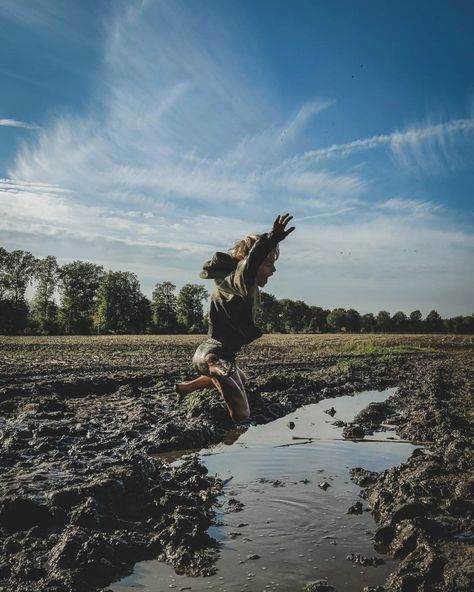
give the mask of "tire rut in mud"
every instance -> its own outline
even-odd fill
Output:
[[[153,452],[202,447],[221,440],[232,425],[221,401],[212,393],[181,404],[176,401],[171,386],[183,373],[160,371],[158,378],[149,371],[139,374],[116,368],[114,372],[92,372],[51,379],[48,375],[28,384],[24,377],[1,390],[1,453],[0,526],[3,536],[2,559],[0,563],[0,590],[51,592],[92,592],[128,573],[136,561],[157,556],[189,574],[211,573],[217,546],[207,535],[221,483],[207,476],[198,461],[189,460],[179,469],[171,469],[149,455]],[[393,356],[389,361],[375,356],[367,357],[366,364],[342,374],[336,367],[341,357],[278,363],[267,369],[260,363],[248,366],[253,423],[267,423],[304,405],[326,398],[401,384],[391,404],[400,411],[398,431],[403,438],[438,440],[443,453],[415,455],[393,473],[374,475],[366,493],[382,532],[395,534],[386,542],[403,563],[388,584],[387,590],[443,590],[462,590],[461,572],[471,582],[466,561],[455,562],[453,552],[469,548],[467,543],[455,538],[466,530],[461,518],[471,508],[466,491],[457,489],[457,462],[466,447],[466,400],[473,385],[466,357],[432,356]],[[416,493],[398,487],[400,481],[415,484],[413,470],[439,455],[444,484],[437,493],[429,490],[436,513],[418,516],[412,500]],[[450,517],[449,540],[432,533],[426,538],[419,521],[432,526],[438,515]],[[413,579],[415,560],[425,562],[421,578]],[[365,424],[366,429],[374,429],[374,417]],[[399,550],[397,541],[410,541]],[[427,472],[438,482],[440,474]],[[409,535],[413,526],[417,536]]]
[[[473,442],[473,370],[469,359],[459,357],[436,362],[418,362],[415,373],[407,375],[394,395],[387,401],[402,413],[391,421],[398,423],[398,433],[402,438],[427,442],[429,446],[423,449],[417,447],[406,462],[378,474],[358,469],[352,470],[353,480],[362,487],[378,526],[374,539],[400,561],[398,568],[389,578],[385,589],[392,592],[426,591],[435,592],[468,592],[474,589],[474,477],[472,471],[474,465]]]

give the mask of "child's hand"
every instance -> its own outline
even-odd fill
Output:
[[[286,230],[286,226],[293,217],[288,213],[281,216],[277,216],[277,217],[273,225],[272,234],[273,238],[279,242],[285,239],[296,227],[292,227]]]

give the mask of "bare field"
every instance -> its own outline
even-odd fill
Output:
[[[200,335],[121,335],[117,336],[64,336],[0,337],[0,383],[36,377],[121,373],[131,372],[143,375],[157,375],[167,371],[193,372],[190,363],[193,351],[205,337]],[[272,366],[294,362],[310,362],[316,358],[356,356],[374,356],[436,352],[468,352],[474,350],[474,336],[437,334],[433,335],[394,334],[360,335],[333,334],[299,335],[273,334],[267,335],[242,350],[239,359],[244,367],[265,363]]]
[[[0,592],[97,592],[131,571],[138,560],[157,558],[190,575],[212,574],[218,546],[208,535],[221,483],[207,475],[197,460],[189,459],[179,468],[170,468],[152,454],[206,446],[222,440],[233,425],[221,400],[214,391],[200,391],[181,403],[172,390],[175,381],[194,377],[190,358],[203,336],[142,336],[0,337],[0,564]],[[399,387],[387,408],[398,410],[391,420],[402,439],[426,443],[427,449],[419,451],[399,466],[377,473],[354,471],[354,479],[368,501],[378,528],[373,538],[400,562],[383,589],[392,592],[470,592],[474,587],[472,520],[474,516],[473,452],[474,340],[472,336],[434,335],[323,335],[268,335],[243,350],[237,359],[250,378],[249,393],[253,424],[266,424],[312,402],[362,391]],[[370,408],[358,425],[346,425],[350,434],[381,430],[384,412],[375,417]]]

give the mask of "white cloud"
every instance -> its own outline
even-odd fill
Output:
[[[410,128],[404,131],[400,131],[368,137],[341,144],[334,144],[325,148],[307,151],[303,155],[296,157],[296,160],[311,160],[316,162],[321,160],[347,157],[351,154],[371,150],[382,147],[388,147],[396,160],[401,164],[407,166],[418,166],[424,169],[455,167],[461,165],[463,161],[455,144],[454,140],[461,141],[472,140],[472,135],[474,131],[474,118],[448,121],[436,124],[429,124]]]
[[[264,69],[250,35],[247,40],[240,26],[231,31],[218,12],[204,7],[196,15],[178,3],[146,4],[128,6],[109,27],[104,64],[104,82],[100,113],[80,117],[64,114],[38,134],[36,142],[24,145],[8,174],[16,180],[54,184],[68,189],[82,205],[90,204],[148,210],[154,216],[159,211],[190,213],[198,208],[215,207],[220,215],[226,215],[231,207],[238,216],[239,210],[262,211],[269,195],[274,195],[275,207],[281,202],[286,205],[289,190],[306,199],[305,207],[321,207],[322,192],[326,200],[338,202],[353,198],[366,185],[358,176],[313,170],[311,166],[281,165],[294,147],[294,141],[313,118],[331,106],[327,99],[314,99],[305,103],[289,119],[272,106],[271,92],[265,85]],[[246,64],[233,47],[245,41],[248,49]]]
[[[29,123],[13,119],[0,119],[0,126],[7,127],[13,127],[31,130],[37,130],[41,129],[39,126]]]
[[[340,216],[352,211],[356,208],[350,207],[347,208],[344,208],[339,210],[320,213],[318,214],[313,214],[313,215],[294,218],[292,223],[301,222],[314,219],[321,218]]]
[[[403,166],[410,166],[419,168],[429,173],[434,172],[454,171],[464,166],[469,162],[466,157],[465,146],[467,142],[472,142],[474,129],[474,119],[463,119],[450,121],[438,124],[431,124],[424,127],[415,128],[403,133],[394,134],[390,144],[390,148],[395,159]]]
[[[394,312],[401,309],[407,312],[420,308],[425,314],[434,308],[447,317],[454,314],[471,314],[474,291],[474,277],[467,272],[474,260],[474,233],[443,226],[443,219],[433,217],[427,226],[421,218],[410,216],[402,217],[374,210],[370,213],[362,212],[349,218],[337,216],[295,221],[296,231],[283,243],[277,271],[266,290],[279,296],[299,299],[305,293],[304,301],[328,308],[353,307],[362,312],[376,312],[384,308]]]
[[[143,287],[149,294],[156,280],[196,281],[200,263],[216,250],[224,250],[246,233],[265,231],[278,212],[294,212],[297,229],[285,243],[275,282],[278,294],[328,306],[358,306],[355,293],[367,309],[383,308],[388,295],[395,301],[402,290],[410,289],[415,308],[434,301],[436,284],[471,295],[473,279],[464,279],[472,261],[472,235],[452,230],[447,213],[431,200],[380,196],[373,207],[370,197],[377,171],[347,166],[346,156],[385,147],[397,165],[430,168],[435,163],[453,167],[459,157],[459,142],[471,140],[474,118],[420,126],[303,152],[299,141],[315,118],[324,117],[332,102],[322,97],[310,99],[288,116],[268,83],[257,48],[242,22],[230,23],[204,3],[198,11],[189,10],[187,3],[170,2],[152,3],[131,4],[108,26],[101,86],[85,117],[63,113],[21,148],[6,180],[0,181],[0,229],[13,241],[20,236],[24,242],[58,255],[54,245],[66,248],[70,257],[84,257],[146,274]],[[248,48],[244,56],[236,50],[237,46]]]
[[[92,18],[89,22],[89,29],[85,32],[76,24],[87,15],[91,15],[91,7],[82,6],[81,3],[72,3],[59,1],[52,3],[48,0],[35,0],[35,2],[20,2],[16,0],[3,0],[0,4],[0,16],[17,24],[37,34],[52,37],[59,37],[67,39],[69,43],[73,42],[83,45],[90,43],[90,28],[94,28],[98,24]]]
[[[391,198],[375,206],[380,209],[404,215],[415,215],[419,216],[428,215],[438,211],[442,209],[441,205],[431,201],[422,201],[397,197]]]
[[[73,201],[70,196],[58,194],[55,187],[44,185],[42,191],[37,187],[32,191],[23,184],[16,185],[13,181],[0,182],[0,229],[11,232],[15,231],[35,235],[59,236],[89,241],[100,239],[114,241],[130,247],[144,245],[172,250],[178,252],[184,252],[196,249],[197,243],[168,230],[168,222],[163,217],[154,221],[153,226],[148,223],[149,216],[141,216],[143,221],[130,219],[129,212],[110,211],[100,206],[84,206]],[[207,250],[212,249],[212,245],[207,243]]]
[[[219,159],[218,163],[227,167],[237,166],[242,167],[246,165],[252,167],[257,163],[262,164],[270,164],[275,162],[280,162],[282,157],[291,149],[291,142],[296,139],[299,133],[307,126],[311,119],[331,106],[334,102],[320,99],[303,104],[295,114],[285,121],[279,124],[275,123],[255,133],[245,137],[241,140],[225,154],[223,158]]]

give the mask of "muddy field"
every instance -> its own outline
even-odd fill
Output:
[[[193,457],[176,469],[158,460],[156,453],[202,447],[222,440],[232,424],[223,406],[213,391],[204,391],[178,403],[173,393],[174,382],[194,377],[189,360],[201,337],[117,336],[110,337],[0,338],[0,436],[1,440],[0,527],[1,535],[0,590],[7,592],[91,592],[103,589],[131,571],[137,561],[159,557],[180,572],[196,575],[212,575],[219,547],[206,532],[214,520],[222,485]],[[400,437],[420,445],[405,463],[377,474],[353,467],[352,475],[378,524],[373,544],[398,559],[397,567],[385,583],[385,591],[470,591],[474,589],[472,440],[474,339],[469,336],[304,336],[267,336],[245,350],[239,359],[250,380],[251,422],[262,424],[283,416],[308,403],[365,390],[399,387],[385,406],[370,407],[343,429],[346,438],[360,438],[379,427],[389,416]],[[311,590],[330,590],[330,580],[309,585]]]

